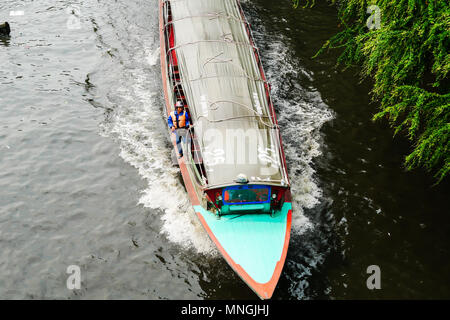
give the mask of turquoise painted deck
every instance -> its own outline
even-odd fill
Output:
[[[272,217],[267,214],[226,215],[219,218],[214,214],[207,211],[201,206],[194,206],[194,209],[202,215],[212,232],[229,256],[238,264],[258,283],[267,283],[271,278],[273,274],[277,263],[281,258],[285,240],[287,224],[287,218],[288,212],[291,208],[291,203],[284,203],[281,211]]]

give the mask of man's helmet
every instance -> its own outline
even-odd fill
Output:
[[[182,100],[181,102],[180,100],[176,102],[176,108],[180,108],[178,107],[184,108],[184,106],[182,102]]]

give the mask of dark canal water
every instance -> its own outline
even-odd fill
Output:
[[[177,168],[171,165],[169,140],[163,116],[163,101],[159,57],[158,5],[156,0],[78,1],[59,1],[3,0],[0,4],[0,21],[9,21],[13,30],[10,39],[0,39],[0,299],[257,299],[219,255],[191,209]],[[335,9],[319,1],[313,9],[292,9],[290,1],[253,0],[242,3],[253,30],[270,83],[286,149],[295,205],[292,237],[285,267],[273,299],[391,299],[450,298],[450,247],[449,182],[436,186],[430,175],[420,170],[406,172],[401,163],[410,150],[409,142],[400,136],[394,139],[386,123],[373,123],[370,118],[378,106],[369,102],[370,82],[360,82],[357,68],[344,71],[335,67],[336,51],[311,59],[325,40],[338,31]],[[70,291],[66,286],[68,265],[80,265],[82,279],[81,290]],[[370,291],[366,286],[367,268],[377,264],[381,271],[381,290]]]

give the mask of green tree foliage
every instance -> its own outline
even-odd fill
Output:
[[[373,116],[373,120],[387,118],[394,129],[395,134],[403,131],[413,143],[414,149],[405,159],[405,165],[408,170],[421,166],[434,173],[439,183],[450,173],[449,135],[450,131],[450,83],[448,77],[450,65],[449,49],[450,17],[450,6],[448,0],[382,0],[375,1],[359,0],[329,0],[337,5],[342,30],[325,43],[317,55],[329,49],[341,48],[342,52],[338,59],[338,63],[347,67],[356,64],[362,66],[362,75],[373,79],[374,84],[372,92],[374,100],[379,101],[381,110]],[[380,28],[369,30],[366,23],[370,15],[366,9],[372,5],[378,6],[381,14]],[[304,1],[304,6],[314,5],[313,1]],[[302,5],[300,0],[293,0],[294,6]]]

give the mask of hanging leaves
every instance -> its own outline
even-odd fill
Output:
[[[340,0],[338,4],[338,16],[344,29],[326,42],[318,52],[316,56],[330,49],[339,48],[343,50],[337,62],[346,67],[360,64],[362,76],[373,79],[372,99],[380,103],[380,111],[374,115],[373,120],[387,118],[394,130],[394,134],[405,133],[413,145],[413,150],[405,159],[405,165],[408,170],[421,166],[434,173],[438,183],[450,173],[450,98],[448,73],[450,68],[449,41],[450,25],[450,6],[448,0],[400,0],[396,1],[386,0],[371,1],[363,0]],[[375,5],[379,8],[379,28],[369,28],[366,23],[371,17],[367,8]],[[299,0],[293,0],[294,5],[299,5]]]

